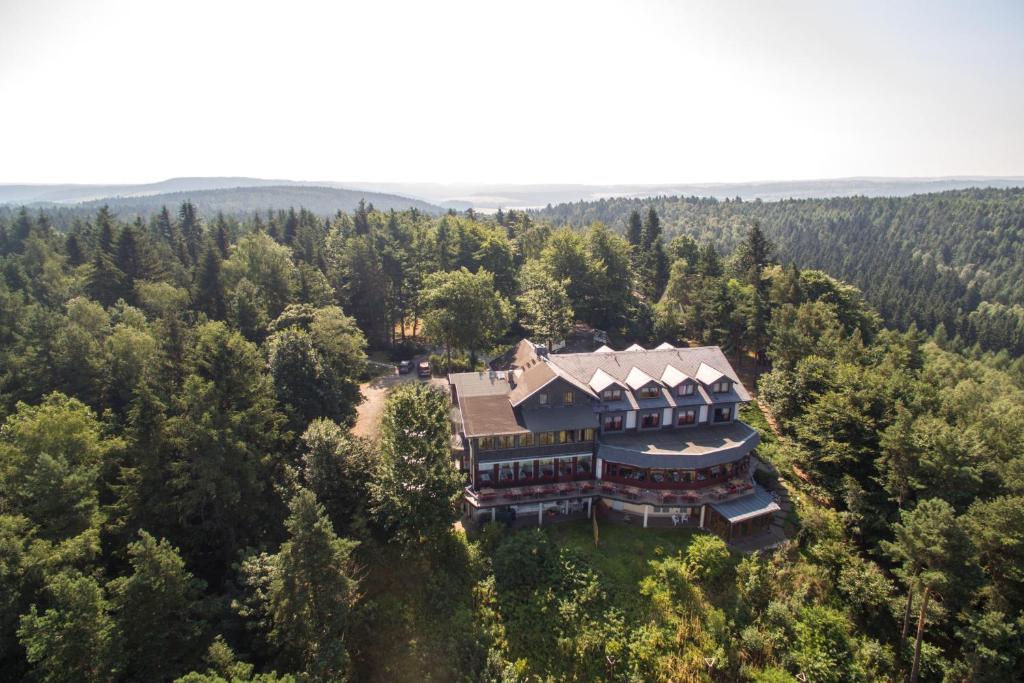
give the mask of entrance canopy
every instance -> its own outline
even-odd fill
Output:
[[[731,524],[735,524],[750,519],[773,513],[780,510],[779,506],[767,491],[759,485],[755,485],[754,491],[749,495],[725,502],[711,503],[712,508]]]

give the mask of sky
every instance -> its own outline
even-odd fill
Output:
[[[0,0],[0,182],[149,182],[177,176],[239,175],[300,180],[507,183],[674,183],[785,180],[870,176],[1024,175],[1024,2],[808,1],[466,1],[352,2],[171,0]]]

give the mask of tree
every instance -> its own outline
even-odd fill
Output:
[[[301,484],[311,490],[324,507],[336,531],[345,533],[364,524],[365,505],[369,494],[369,486],[377,465],[377,453],[372,443],[368,440],[350,435],[337,424],[327,419],[316,419],[309,424],[302,436],[305,449],[299,463],[299,476]]]
[[[763,275],[764,269],[773,262],[775,246],[764,234],[760,226],[760,222],[755,220],[752,225],[745,239],[738,248],[736,263],[737,275],[753,286],[763,295],[766,283]]]
[[[388,398],[381,421],[381,454],[374,480],[371,484],[372,509],[382,527],[403,543],[412,543],[446,533],[456,518],[456,504],[461,492],[461,479],[450,453],[451,428],[448,413],[449,406],[447,396],[436,388],[422,384],[406,384],[396,388]]]
[[[526,264],[521,273],[521,293],[518,298],[518,303],[523,315],[522,324],[530,332],[545,342],[550,350],[554,341],[563,337],[572,328],[574,313],[566,290],[568,281],[551,279],[539,262],[531,261]]]
[[[901,511],[900,520],[893,528],[895,538],[892,542],[884,541],[881,546],[894,560],[900,563],[900,576],[907,588],[907,599],[900,639],[905,639],[909,630],[910,617],[915,593],[919,595],[919,612],[910,682],[915,683],[919,672],[921,647],[929,600],[951,589],[957,580],[966,576],[966,565],[971,546],[970,539],[960,526],[950,505],[941,499],[924,499],[914,509]]]
[[[276,243],[264,233],[254,233],[241,238],[232,249],[231,256],[223,265],[223,275],[226,289],[231,290],[244,279],[254,284],[266,306],[265,314],[271,319],[277,316],[291,300],[293,288],[295,284],[295,270],[289,249]]]
[[[505,332],[511,315],[510,303],[495,291],[493,275],[482,268],[474,274],[464,268],[446,273],[433,273],[425,279],[421,296],[425,310],[425,332],[428,338],[444,344],[450,368],[452,348],[464,349],[472,352],[488,346]]]
[[[129,545],[128,554],[133,574],[113,580],[107,587],[121,635],[121,642],[125,658],[124,674],[133,680],[162,681],[172,680],[197,664],[196,655],[203,632],[203,596],[204,584],[189,573],[177,551],[164,539],[158,541],[145,531],[139,531],[139,540]]]
[[[311,680],[329,682],[347,680],[349,657],[345,647],[345,638],[349,623],[350,606],[354,599],[357,583],[351,555],[358,543],[337,537],[324,509],[309,490],[300,490],[289,503],[290,515],[285,523],[289,536],[274,559],[274,574],[267,594],[268,608],[273,624],[270,639],[281,648],[282,660]]]
[[[626,238],[630,245],[636,249],[642,244],[643,229],[642,220],[639,211],[634,209],[629,215],[627,221]]]
[[[199,326],[188,360],[189,373],[172,401],[176,414],[168,419],[165,430],[167,446],[174,455],[162,503],[176,524],[175,540],[189,563],[204,578],[216,585],[239,549],[257,544],[266,537],[279,505],[272,488],[282,475],[274,466],[281,445],[283,416],[277,411],[272,389],[264,370],[265,366],[257,347],[218,321]]]
[[[38,678],[45,683],[104,683],[118,680],[117,663],[117,645],[119,637],[101,586],[91,577],[60,573],[51,579],[46,586],[52,605],[41,612],[35,604],[21,619],[18,636],[25,650],[29,662],[35,665]]]
[[[0,430],[0,511],[20,514],[32,522],[41,538],[57,541],[73,537],[98,526],[100,520],[98,478],[105,459],[122,445],[120,440],[103,438],[100,424],[91,410],[81,402],[58,393],[51,393],[37,407],[19,403],[15,413],[9,416]]]
[[[223,320],[226,315],[226,306],[224,296],[224,289],[221,277],[222,259],[219,249],[213,244],[208,242],[204,250],[197,275],[195,297],[196,308],[206,313],[209,318],[215,320]]]

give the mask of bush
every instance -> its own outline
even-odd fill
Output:
[[[717,536],[709,534],[695,536],[687,550],[687,560],[695,577],[701,580],[713,583],[721,577],[729,564],[730,554],[725,542]]]
[[[443,353],[438,354],[430,354],[429,361],[434,372],[443,374],[447,372],[468,372],[476,370],[482,370],[486,367],[484,363],[478,361],[475,366],[472,364],[469,356],[464,354],[453,354],[451,360],[451,366],[449,370],[447,367],[447,356]]]

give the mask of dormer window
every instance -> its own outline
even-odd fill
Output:
[[[656,398],[660,395],[660,390],[658,386],[654,385],[649,385],[641,388],[639,392],[639,397],[642,399],[651,399]]]
[[[549,397],[547,392],[542,392],[538,394],[538,401],[539,405],[545,406],[549,404]]]
[[[564,392],[563,399],[563,404],[566,406],[572,406],[574,403],[574,392],[570,390]]]
[[[693,395],[695,390],[695,386],[693,382],[688,381],[679,385],[677,389],[677,396],[688,396]]]
[[[622,399],[622,389],[619,387],[615,387],[606,389],[602,393],[602,399],[605,401],[618,401]]]
[[[722,379],[715,382],[712,386],[712,392],[717,394],[718,393],[726,393],[730,390],[731,386],[731,382],[726,379]]]

